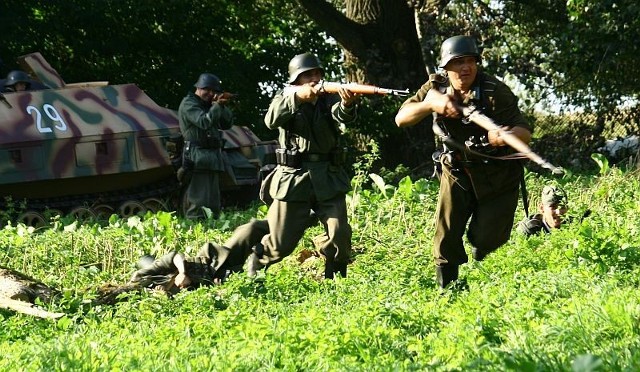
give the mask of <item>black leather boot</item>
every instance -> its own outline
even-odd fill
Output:
[[[450,283],[458,279],[459,266],[455,265],[450,265],[448,266],[436,266],[436,280],[439,286],[444,289]]]

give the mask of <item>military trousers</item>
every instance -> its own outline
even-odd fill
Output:
[[[322,249],[327,252],[333,252],[336,262],[347,263],[350,257],[352,229],[348,222],[345,196],[342,194],[329,200],[317,202],[289,202],[274,200],[270,206],[267,215],[270,233],[261,240],[264,250],[260,263],[265,266],[278,262],[293,252],[305,231],[310,225],[310,213],[312,209],[326,230],[327,238]]]
[[[441,178],[437,208],[435,216],[436,220],[436,227],[433,252],[436,266],[460,265],[468,262],[468,257],[464,247],[463,238],[466,230],[468,239],[472,246],[474,258],[480,260],[508,241],[513,227],[515,211],[519,200],[519,187],[479,200],[475,196],[469,176],[465,173],[464,168],[457,170],[444,166]]]
[[[221,209],[220,178],[220,172],[214,171],[210,171],[194,170],[191,180],[185,191],[183,206],[184,214],[185,218],[192,219],[206,219],[206,214],[202,208],[205,207],[210,209],[215,219],[219,216]]]
[[[269,233],[269,228],[267,220],[262,220],[252,219],[251,221],[237,227],[230,238],[222,245],[230,250],[230,256],[224,264],[224,268],[239,268],[241,269],[248,256],[253,252],[252,248],[261,242],[262,238]]]

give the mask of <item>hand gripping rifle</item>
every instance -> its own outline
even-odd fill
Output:
[[[409,90],[399,90],[379,87],[371,85],[354,83],[347,83],[327,82],[322,80],[316,85],[320,92],[329,93],[338,93],[339,88],[344,88],[354,93],[366,95],[381,95],[404,96],[409,96]],[[292,85],[285,87],[285,91],[291,89],[295,90],[299,86]]]
[[[499,135],[504,141],[508,145],[517,151],[523,156],[531,160],[542,167],[551,171],[554,176],[561,176],[565,173],[561,167],[557,167],[545,160],[537,154],[525,143],[511,132],[503,129],[499,126],[491,119],[482,113],[473,105],[461,107],[463,115],[466,119],[475,123],[487,131],[497,131]]]

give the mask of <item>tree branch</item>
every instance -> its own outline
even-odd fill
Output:
[[[342,12],[337,9],[329,2],[325,0],[297,0],[298,4],[306,11],[308,16],[330,36],[334,38],[345,49],[352,51],[363,51],[366,47],[363,36],[365,26],[361,25],[345,16]]]

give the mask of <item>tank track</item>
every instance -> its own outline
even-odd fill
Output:
[[[9,199],[3,198],[0,202],[0,219],[4,224],[8,220],[19,222],[36,227],[40,226],[47,222],[49,217],[53,215],[73,215],[79,219],[94,218],[107,218],[112,214],[117,214],[124,218],[151,210],[155,212],[161,210],[176,210],[179,204],[178,199],[180,185],[173,177],[156,183],[135,188],[102,193],[91,193],[54,198],[30,199]]]

